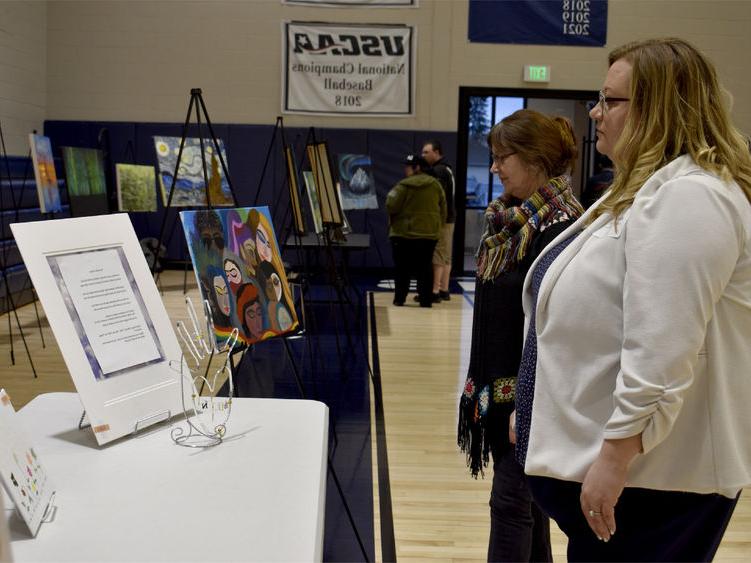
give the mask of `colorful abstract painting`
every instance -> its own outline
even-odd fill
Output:
[[[128,212],[155,212],[157,208],[155,181],[156,176],[154,167],[119,163],[116,167],[116,180],[118,199],[118,210]]]
[[[30,134],[29,138],[40,208],[42,213],[49,213],[60,212],[62,208],[59,189],[57,179],[52,152],[50,139],[46,136]]]
[[[200,142],[198,138],[186,138],[181,157],[175,185],[175,193],[170,204],[173,207],[207,206],[206,183],[204,176],[204,163],[209,186],[208,190],[212,206],[233,206],[233,200],[228,180],[225,175],[211,139],[203,139],[205,163],[202,162]],[[166,208],[168,203],[180,146],[181,138],[155,136],[154,140],[159,169],[159,179],[163,202]],[[223,141],[216,139],[225,165],[229,166]]]
[[[66,183],[71,209],[71,216],[89,216],[109,213],[109,208],[104,167],[103,155],[101,151],[94,149],[71,147],[62,147],[63,158],[66,175]]]
[[[314,225],[315,232],[320,235],[323,231],[323,226],[320,205],[314,176],[312,171],[303,171],[303,176]]]
[[[183,211],[180,215],[202,298],[210,303],[217,343],[222,344],[235,327],[239,330],[239,341],[251,344],[293,331],[298,325],[291,292],[282,263],[279,247],[267,207]]]
[[[349,154],[340,154],[338,158],[338,166],[343,210],[360,209],[377,209],[378,205],[371,159],[369,155]]]

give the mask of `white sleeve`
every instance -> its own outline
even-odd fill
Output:
[[[684,393],[694,382],[693,368],[704,343],[707,325],[711,318],[714,308],[733,272],[744,242],[744,227],[740,222],[730,191],[735,189],[707,175],[685,176],[665,183],[652,194],[635,200],[628,221],[624,227],[626,271],[623,294],[623,338],[620,369],[614,395],[614,411],[606,425],[604,435],[606,439],[626,438],[641,433],[645,453],[660,443],[670,432],[682,406]]]

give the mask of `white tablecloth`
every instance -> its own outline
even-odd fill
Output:
[[[75,393],[53,393],[39,396],[20,411],[24,424],[57,490],[55,521],[43,524],[36,539],[30,536],[17,516],[10,517],[14,561],[321,561],[322,555],[328,429],[328,408],[316,401],[268,399],[234,399],[225,443],[209,449],[194,449],[173,445],[167,424],[99,448],[90,429],[77,429],[82,407]]]

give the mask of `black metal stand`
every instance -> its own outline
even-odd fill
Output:
[[[155,271],[158,255],[158,250],[163,241],[172,201],[174,194],[179,168],[191,118],[194,106],[202,162],[202,168],[204,179],[207,208],[211,209],[212,205],[209,187],[209,179],[206,164],[203,131],[202,113],[209,131],[215,151],[229,186],[234,206],[238,205],[236,195],[225,160],[222,154],[202,96],[201,88],[192,88],[190,94],[190,99],[186,116],[182,131],[181,140],[171,184],[167,203],[158,239],[157,248],[151,267],[152,275]],[[177,221],[176,217],[173,229]]]
[[[344,493],[333,465],[333,459],[329,453],[327,456],[327,467],[333,479],[341,501],[346,513],[352,529],[355,535],[362,554],[365,561],[369,563],[369,559]],[[286,354],[291,366],[301,399],[307,398],[304,388],[303,383],[298,370],[287,338],[282,338]]]
[[[15,352],[14,341],[11,318],[11,310],[15,319],[18,330],[31,367],[34,379],[38,377],[24,332],[17,311],[10,286],[7,273],[7,246],[3,244],[2,257],[2,278],[5,289],[7,308],[11,363],[15,366]],[[12,203],[16,217],[18,219],[18,211],[19,203],[15,198],[15,194],[5,142],[1,124],[0,125],[0,145],[2,149],[2,155],[5,162],[5,166]],[[0,233],[5,233],[5,205],[4,190],[0,185]],[[33,300],[42,341],[42,345],[44,348],[44,341],[42,333],[41,323],[36,305],[35,296]]]

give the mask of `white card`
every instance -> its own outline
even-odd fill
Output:
[[[179,376],[182,351],[127,213],[109,215],[12,224],[12,232],[87,414],[98,444],[104,444],[182,412],[182,401]],[[190,401],[190,388],[184,390],[186,403]]]
[[[32,534],[36,535],[54,491],[53,486],[35,450],[20,424],[9,397],[5,391],[0,388],[0,478],[17,511],[27,525]]]

